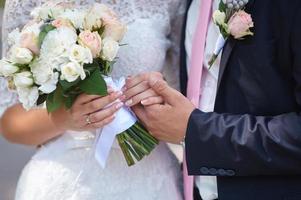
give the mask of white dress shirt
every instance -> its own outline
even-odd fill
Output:
[[[208,62],[214,50],[215,44],[218,38],[220,31],[212,21],[209,24],[206,42],[205,52],[204,63],[200,63],[200,67],[205,66],[202,76],[201,91],[199,109],[205,112],[212,112],[214,109],[215,100],[216,96],[217,84],[219,70],[220,60],[220,55],[209,71]],[[186,34],[185,45],[187,56],[187,61],[188,73],[189,69],[191,57],[191,51],[193,43],[193,39],[195,32],[199,15],[199,11],[201,0],[193,0],[188,12],[188,17],[187,21]],[[195,178],[195,185],[199,188],[200,194],[203,200],[213,200],[218,198],[217,186],[216,177],[201,176]],[[213,11],[217,9],[219,4],[220,0],[215,0],[212,7]]]

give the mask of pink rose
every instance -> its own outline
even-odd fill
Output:
[[[112,19],[106,18],[108,19],[104,19],[104,21],[105,29],[103,35],[105,37],[109,37],[116,41],[121,41],[123,38],[125,34],[127,29],[126,26],[116,19]]]
[[[80,33],[79,38],[79,44],[82,46],[86,47],[90,49],[94,59],[96,57],[100,54],[102,46],[102,41],[100,35],[96,32],[92,32],[88,30],[89,31],[84,31]]]
[[[69,20],[60,18],[57,19],[52,22],[52,25],[57,28],[63,27],[74,28],[72,24]]]
[[[33,32],[27,32],[29,33],[24,33],[21,35],[20,42],[20,47],[29,49],[30,51],[36,55],[38,55],[40,50],[38,42],[38,39]]]
[[[228,26],[229,32],[235,39],[239,39],[245,37],[243,36],[252,35],[254,34],[250,31],[250,28],[254,27],[254,24],[251,15],[247,13],[244,11],[241,10],[237,12],[229,19]]]

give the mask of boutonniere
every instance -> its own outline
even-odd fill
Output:
[[[236,39],[240,40],[246,38],[244,37],[251,35],[251,36],[255,34],[250,30],[254,25],[251,15],[244,11],[245,7],[249,0],[222,0],[219,5],[219,9],[213,13],[213,19],[214,23],[218,26],[220,31],[220,35],[216,43],[215,49],[211,58],[209,62],[209,66],[211,67],[221,52],[228,38],[231,36]]]

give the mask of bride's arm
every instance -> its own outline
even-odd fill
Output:
[[[15,143],[19,143],[27,145],[38,145],[43,143],[57,136],[62,133],[62,131],[59,124],[55,124],[51,119],[47,112],[43,109],[39,109],[30,111],[25,111],[20,104],[18,104],[9,108],[4,114],[1,120],[2,133],[5,138],[11,142]]]
[[[1,124],[3,136],[11,142],[29,145],[40,145],[58,136],[67,130],[81,131],[88,130],[92,130],[100,128],[109,123],[114,119],[115,112],[121,108],[122,104],[120,103],[116,103],[106,109],[105,107],[113,102],[121,96],[121,94],[115,92],[105,97],[86,95],[79,96],[73,106],[70,110],[61,109],[49,115],[45,109],[39,109],[27,111],[19,104],[13,106],[6,110],[1,120]],[[88,115],[91,122],[89,125],[86,120]]]

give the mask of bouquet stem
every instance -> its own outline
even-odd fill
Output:
[[[155,138],[138,122],[137,121],[134,125],[122,133],[116,136],[120,147],[123,153],[128,166],[131,166],[135,164],[135,161],[139,161],[143,159],[143,158],[151,153],[159,143],[159,141]]]

